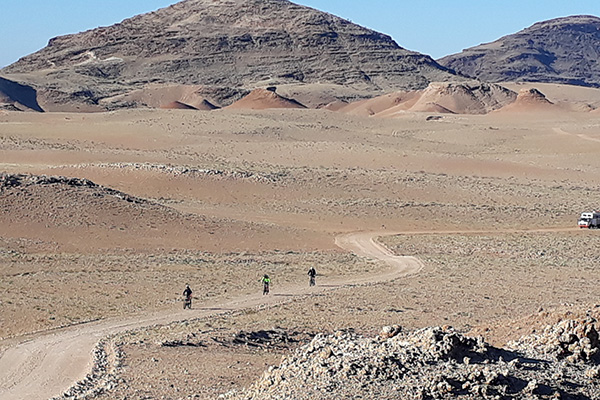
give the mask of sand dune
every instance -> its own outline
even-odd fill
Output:
[[[546,96],[538,90],[534,88],[520,90],[516,100],[512,103],[497,111],[500,112],[549,112],[558,111],[561,109],[546,98]]]
[[[417,112],[426,112],[456,114],[455,112],[437,103],[433,102],[420,102],[414,106],[410,108],[410,111]]]
[[[468,83],[432,83],[423,92],[420,98],[410,110],[413,111],[437,111],[437,110],[461,114],[485,114],[501,107],[514,101],[516,97],[515,93],[498,85],[475,82]]]
[[[247,109],[258,110],[284,108],[306,108],[305,106],[292,99],[288,99],[279,95],[275,91],[264,89],[255,89],[248,95],[227,107],[227,109]]]
[[[339,111],[352,115],[367,116],[377,115],[391,108],[400,108],[406,110],[410,108],[420,97],[420,91],[412,91],[408,92],[397,92],[388,94],[370,99],[353,102],[342,108]]]
[[[211,110],[217,108],[219,108],[203,97],[200,93],[202,86],[194,85],[151,85],[147,87],[130,92],[126,94],[108,98],[102,101],[103,104],[123,104],[132,103],[138,106],[145,106],[153,108],[170,108],[185,109],[189,107],[202,110]]]
[[[453,83],[440,82],[432,83],[425,89],[421,91],[397,92],[388,94],[371,99],[358,101],[341,108],[339,111],[353,115],[387,117],[392,117],[407,111],[465,114],[486,114],[514,101],[516,97],[516,93],[498,85],[475,82],[457,82]]]
[[[406,114],[406,112],[425,112],[467,114],[486,114],[494,111],[511,112],[538,112],[542,111],[563,112],[585,112],[600,113],[594,110],[600,109],[600,89],[588,88],[557,84],[529,83],[504,83],[500,85],[475,82],[466,83],[432,83],[425,90],[408,92],[395,92],[369,99],[357,101],[346,105],[337,103],[326,108],[351,115],[385,117],[393,117]]]
[[[600,107],[600,89],[562,84],[541,83],[537,82],[533,83],[521,82],[516,83],[512,82],[499,83],[501,85],[518,93],[521,89],[529,89],[534,88],[542,92],[549,101],[566,109],[577,111],[589,111]]]

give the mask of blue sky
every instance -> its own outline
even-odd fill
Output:
[[[502,36],[516,32],[539,21],[570,15],[585,14],[600,16],[600,0],[409,0],[298,0],[297,3],[333,13],[359,24],[390,35],[403,47],[430,55],[435,58],[458,52],[465,48],[494,40]],[[137,14],[150,11],[176,3],[175,0],[5,0],[0,8],[0,68],[45,46],[50,38],[67,33],[74,33],[100,26],[110,25]]]

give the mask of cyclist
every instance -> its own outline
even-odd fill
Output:
[[[186,308],[191,309],[192,297],[192,291],[189,285],[188,283],[183,293],[185,299],[183,308],[185,309]]]
[[[315,286],[315,278],[317,273],[314,267],[312,267],[308,270],[309,282],[309,286]]]
[[[262,279],[261,281],[263,284],[263,295],[267,295],[269,294],[270,284],[271,280],[267,274],[265,274]]]

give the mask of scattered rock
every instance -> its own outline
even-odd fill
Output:
[[[387,326],[383,327],[379,335],[381,338],[386,339],[394,337],[402,331],[402,328],[398,325],[395,325],[391,326]]]
[[[480,337],[468,337],[449,327],[434,327],[404,333],[399,326],[383,327],[377,341],[343,331],[332,335],[317,335],[311,342],[284,359],[279,366],[269,368],[259,380],[247,389],[222,395],[223,399],[236,400],[293,398],[298,400],[320,398],[368,399],[402,398],[407,399],[591,399],[600,397],[599,370],[597,366],[580,368],[562,356],[553,361],[531,355],[535,342],[528,338],[520,341],[517,350],[495,348],[489,345]],[[589,361],[597,339],[597,334],[590,321],[578,323],[563,322],[546,330],[559,344],[566,333],[572,345],[575,341],[571,335],[576,335],[581,346],[573,350],[580,361]]]
[[[244,345],[254,347],[271,347],[284,346],[290,343],[297,343],[300,341],[295,337],[300,334],[296,332],[290,334],[285,330],[275,328],[271,330],[263,330],[252,332],[239,331],[232,340],[232,344],[239,345]]]
[[[599,335],[597,328],[597,321],[593,318],[589,317],[585,319],[575,320],[564,320],[554,325],[546,327],[542,333],[528,335],[515,342],[509,343],[508,347],[521,351],[533,357],[542,358],[547,358],[551,360],[565,360],[572,363],[589,362],[597,360],[600,347]]]

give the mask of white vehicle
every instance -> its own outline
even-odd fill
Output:
[[[595,211],[593,212],[586,212],[582,213],[579,219],[578,224],[580,228],[596,229],[600,228],[600,212]]]

